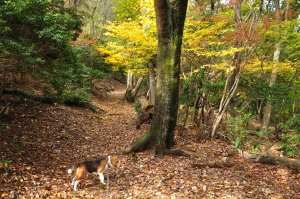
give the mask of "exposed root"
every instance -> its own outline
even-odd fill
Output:
[[[214,162],[212,163],[195,164],[190,165],[194,168],[207,168],[205,167],[212,168],[228,168],[233,166],[233,164],[231,163],[227,163]]]
[[[149,131],[145,133],[131,144],[131,145],[124,149],[122,150],[123,154],[127,154],[137,152],[142,151],[146,148],[148,144],[150,139],[150,135],[151,135]]]
[[[165,155],[172,155],[179,156],[192,157],[196,157],[198,156],[197,153],[196,153],[189,151],[181,149],[165,149],[164,152]]]

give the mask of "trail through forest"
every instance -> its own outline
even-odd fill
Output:
[[[97,175],[89,175],[79,184],[77,193],[73,191],[71,184],[71,176],[67,174],[67,170],[72,165],[81,161],[94,159],[98,157],[118,151],[129,144],[146,130],[146,125],[137,131],[134,124],[136,115],[133,105],[122,101],[122,96],[125,88],[122,84],[115,82],[109,82],[115,89],[105,97],[92,99],[105,111],[100,113],[94,113],[85,109],[70,107],[63,105],[49,105],[22,99],[15,96],[4,95],[4,99],[11,102],[11,113],[3,120],[0,141],[0,159],[9,161],[8,166],[0,169],[0,198],[300,198],[300,175],[280,166],[272,166],[252,163],[240,157],[230,145],[219,140],[209,141],[200,139],[196,129],[191,128],[175,136],[176,146],[196,152],[200,156],[191,158],[174,156],[154,157],[151,151],[121,157],[122,161],[122,167],[105,173],[105,179],[109,173],[109,186],[101,185]],[[229,166],[220,168],[197,167],[194,165],[221,161],[225,153],[229,153]]]

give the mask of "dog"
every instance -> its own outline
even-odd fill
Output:
[[[73,168],[68,169],[68,173],[72,175],[75,171],[75,175],[73,179],[72,178],[72,183],[74,191],[77,191],[77,187],[79,182],[84,176],[87,173],[94,173],[94,172],[98,173],[100,181],[102,184],[106,184],[104,181],[104,177],[103,172],[108,168],[116,168],[120,167],[120,161],[118,157],[116,156],[109,156],[106,158],[102,158],[97,160],[85,161],[81,163],[80,163],[76,166],[71,167]]]

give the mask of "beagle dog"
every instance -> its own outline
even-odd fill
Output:
[[[72,168],[68,169],[68,173],[72,175],[75,171],[75,175],[72,181],[72,184],[75,192],[77,189],[78,184],[83,177],[87,172],[90,173],[92,173],[97,172],[99,176],[100,181],[102,184],[106,184],[104,181],[104,177],[103,173],[107,168],[120,167],[120,162],[118,157],[116,156],[109,156],[106,158],[102,158],[97,160],[85,161],[83,162],[78,164],[77,166],[73,166]]]

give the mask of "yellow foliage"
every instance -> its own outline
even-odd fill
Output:
[[[107,32],[105,35],[107,40],[106,44],[98,48],[99,53],[105,56],[105,61],[113,65],[113,69],[117,70],[122,67],[125,67],[125,71],[130,69],[135,73],[145,73],[147,67],[146,65],[149,59],[156,53],[157,45],[155,19],[154,9],[151,1],[147,0],[143,0],[141,3],[141,16],[135,21],[127,21],[116,23],[111,22],[106,26]]]

